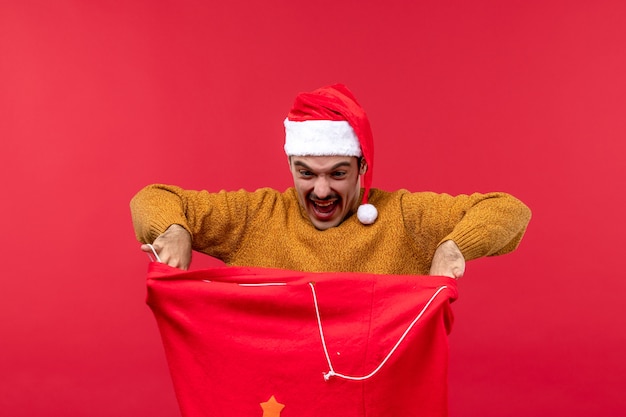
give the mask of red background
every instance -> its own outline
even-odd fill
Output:
[[[212,190],[291,185],[282,148],[282,122],[296,93],[334,82],[347,83],[369,113],[376,142],[375,187],[459,193],[505,190],[519,197],[533,209],[534,218],[520,249],[508,256],[470,262],[455,306],[456,322],[451,337],[450,416],[612,416],[626,413],[626,324],[624,254],[624,160],[626,129],[626,3],[619,1],[274,1],[49,1],[0,2],[0,174],[2,179],[0,325],[0,413],[9,416],[172,416],[178,413],[156,325],[144,302],[146,259],[133,238],[128,206],[131,196],[146,183],[162,182]],[[197,255],[195,268],[211,263]]]

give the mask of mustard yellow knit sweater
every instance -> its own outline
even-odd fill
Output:
[[[268,188],[250,192],[244,191],[211,193],[204,191],[192,191],[173,186],[153,185],[142,189],[131,201],[132,218],[137,238],[144,243],[151,243],[172,224],[180,224],[191,233],[194,250],[219,258],[229,265],[265,267],[315,272],[361,272],[387,274],[428,274],[435,249],[441,242],[450,239],[457,243],[466,260],[510,252],[518,246],[530,219],[530,210],[520,201],[505,193],[495,193],[452,196],[427,192],[412,193],[405,190],[390,192],[372,189],[368,200],[379,210],[379,216],[374,224],[367,226],[360,223],[354,214],[345,219],[339,226],[322,231],[315,229],[298,202],[295,190],[291,188],[282,193]]]

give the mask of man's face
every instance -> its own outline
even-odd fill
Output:
[[[313,224],[317,229],[322,230],[337,226],[354,210],[358,207],[360,194],[359,175],[365,173],[366,167],[360,169],[357,157],[343,156],[291,156],[290,161],[290,166],[299,201],[304,208]]]

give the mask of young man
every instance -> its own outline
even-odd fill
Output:
[[[313,272],[361,272],[387,274],[438,275],[459,278],[464,274],[466,260],[510,252],[518,246],[531,216],[530,211],[522,202],[505,193],[493,193],[452,196],[427,192],[411,193],[405,190],[387,192],[371,188],[373,169],[373,139],[367,116],[350,91],[344,85],[333,85],[297,96],[293,107],[284,123],[286,134],[285,148],[295,186],[283,192],[270,189],[214,193],[185,190],[174,186],[154,185],[144,188],[131,201],[132,218],[137,238],[144,243],[141,250],[150,251],[149,242],[158,253],[161,261],[175,267],[188,269],[193,249],[218,258],[230,265],[264,267]]]

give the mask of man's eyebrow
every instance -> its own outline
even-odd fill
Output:
[[[350,167],[352,162],[348,161],[343,161],[333,165],[330,169],[330,171],[333,171],[341,167],[345,166]],[[312,168],[308,166],[308,165],[301,161],[295,161],[294,164],[296,166],[302,167],[309,170],[312,170]]]
[[[335,170],[340,167],[347,166],[347,167],[351,167],[351,162],[345,161],[335,164],[331,169],[331,170]]]
[[[299,161],[295,161],[294,164],[294,165],[298,166],[303,167],[310,170],[311,168],[303,162]]]

